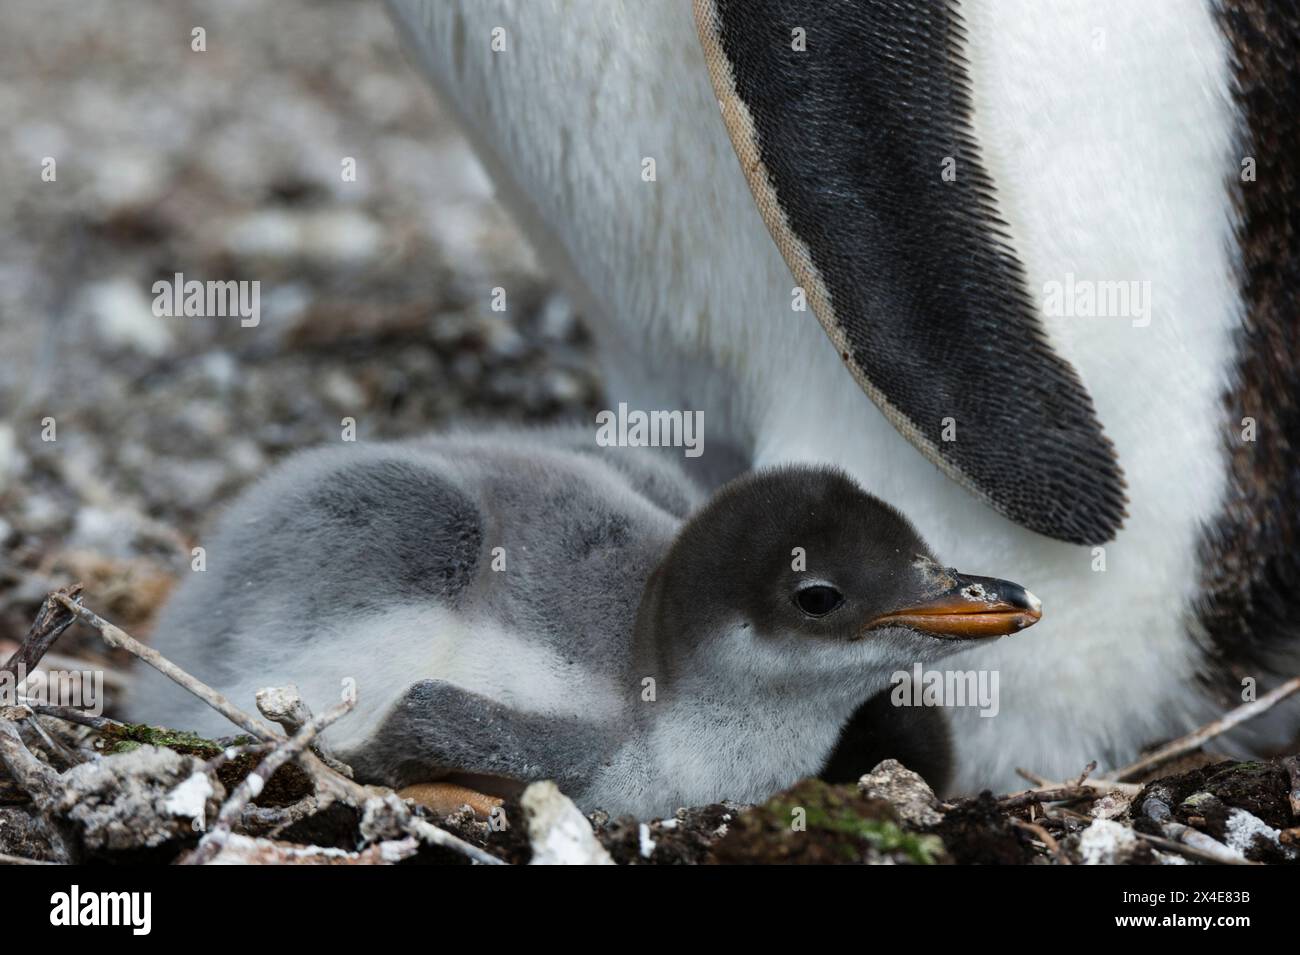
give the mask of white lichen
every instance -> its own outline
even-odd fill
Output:
[[[168,793],[163,809],[174,816],[188,818],[199,824],[205,820],[207,801],[215,794],[211,782],[206,772],[196,771]]]
[[[1285,854],[1288,859],[1296,859],[1297,849],[1282,844],[1280,838],[1281,832],[1249,812],[1238,808],[1232,808],[1228,813],[1225,836],[1225,841],[1228,846],[1244,856],[1256,845],[1256,840],[1261,837],[1265,841]]]
[[[1119,823],[1106,819],[1095,819],[1087,829],[1080,835],[1078,849],[1084,865],[1111,865],[1124,862],[1137,847],[1138,839],[1131,829]]]

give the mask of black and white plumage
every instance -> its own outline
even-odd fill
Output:
[[[695,0],[694,5],[500,0],[388,0],[417,59],[461,119],[506,202],[597,327],[613,398],[646,407],[696,407],[758,466],[790,461],[833,463],[904,514],[939,551],[959,566],[993,552],[1053,608],[1029,655],[1012,643],[974,649],[955,665],[1000,672],[1005,705],[996,720],[953,713],[959,787],[1014,786],[1017,764],[1063,779],[1093,758],[1115,768],[1147,744],[1186,732],[1241,700],[1244,678],[1265,689],[1300,666],[1297,599],[1300,445],[1293,437],[1300,378],[1295,329],[1300,201],[1300,11],[1292,0],[1058,0]],[[1294,700],[1222,744],[1255,751],[1290,741],[1298,723]],[[1076,310],[1075,287],[1104,294],[1134,282],[1146,299],[1121,315]],[[791,310],[799,285],[820,321]],[[655,182],[640,177],[644,157],[656,160]],[[505,31],[507,50],[493,50],[493,31]]]
[[[268,476],[230,509],[207,544],[207,569],[188,578],[157,624],[158,650],[240,702],[250,700],[259,687],[294,682],[317,708],[354,686],[359,705],[327,738],[362,778],[400,786],[443,779],[554,780],[582,806],[647,815],[726,798],[754,801],[828,765],[841,769],[869,746],[877,757],[890,756],[889,742],[852,740],[831,760],[848,717],[898,671],[948,655],[966,641],[1013,633],[1039,619],[1038,600],[1015,584],[944,570],[905,520],[836,470],[794,467],[743,475],[706,500],[680,468],[651,450],[597,449],[589,431],[543,431],[438,437],[404,444],[345,446],[300,454]],[[221,731],[221,718],[157,678],[139,693],[141,716],[171,725]],[[873,724],[913,717],[877,706]]]

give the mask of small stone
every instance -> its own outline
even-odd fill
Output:
[[[1080,835],[1078,846],[1083,865],[1111,865],[1125,862],[1137,848],[1138,838],[1131,829],[1117,822],[1106,819],[1097,819]]]
[[[303,235],[302,247],[305,254],[311,258],[338,263],[365,262],[375,258],[383,248],[384,236],[382,228],[369,216],[353,209],[333,209],[320,211],[309,216],[302,225]]]
[[[564,295],[554,294],[547,298],[538,312],[537,321],[539,333],[544,340],[555,342],[568,341],[574,337],[578,329],[576,316],[569,300]]]
[[[110,344],[132,349],[152,357],[160,356],[169,350],[173,341],[172,329],[166,324],[166,319],[155,314],[150,300],[138,284],[125,278],[119,278],[93,284],[84,291],[84,304],[102,338]]]
[[[1110,792],[1103,795],[1094,802],[1089,814],[1095,818],[1111,820],[1125,816],[1129,811],[1132,801],[1130,797],[1118,792]]]
[[[204,354],[199,362],[199,366],[205,378],[222,394],[228,393],[239,381],[240,371],[237,361],[227,351],[215,350]]]
[[[226,251],[236,255],[264,258],[289,258],[300,250],[298,222],[295,217],[286,211],[276,209],[257,212],[236,219],[227,226],[223,238],[223,245]]]
[[[568,798],[564,796],[553,782],[543,781],[529,785],[520,799],[527,821],[528,834],[533,853],[531,865],[614,865],[613,859],[597,839],[588,820]]]
[[[578,403],[584,398],[586,390],[582,381],[569,371],[558,369],[547,372],[542,383],[542,387],[546,398],[559,405],[569,405]]]
[[[336,408],[355,414],[367,406],[367,397],[365,392],[355,380],[342,370],[336,368],[328,371],[321,382],[321,392]]]
[[[920,775],[908,769],[896,760],[889,759],[880,763],[869,773],[861,777],[858,782],[859,791],[868,798],[882,800],[893,805],[902,821],[914,827],[923,828],[938,824],[943,816],[938,810],[938,801],[932,790]]]

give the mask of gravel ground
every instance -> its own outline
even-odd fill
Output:
[[[402,53],[381,3],[350,0],[150,0],[8,1],[0,44],[0,394],[0,655],[24,634],[45,592],[76,579],[86,583],[86,602],[141,635],[222,502],[293,449],[339,439],[344,416],[356,419],[359,439],[401,438],[463,417],[550,421],[596,407],[598,386],[580,320],[553,288],[501,208],[462,138]],[[180,272],[186,279],[259,281],[261,322],[245,328],[237,317],[173,318],[154,315],[152,283]],[[71,631],[58,651],[106,663],[95,639]],[[491,289],[508,288],[508,310],[491,310]],[[205,30],[206,52],[191,49],[196,27]],[[53,182],[41,178],[47,156],[55,160]],[[346,158],[355,159],[355,182],[342,176]]]

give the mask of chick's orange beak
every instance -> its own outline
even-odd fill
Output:
[[[887,627],[904,627],[947,639],[976,640],[1012,634],[1031,626],[1041,618],[1041,602],[1021,585],[1000,579],[964,575],[932,565],[927,575],[935,585],[926,596],[907,606],[878,616],[867,624],[867,631]]]

